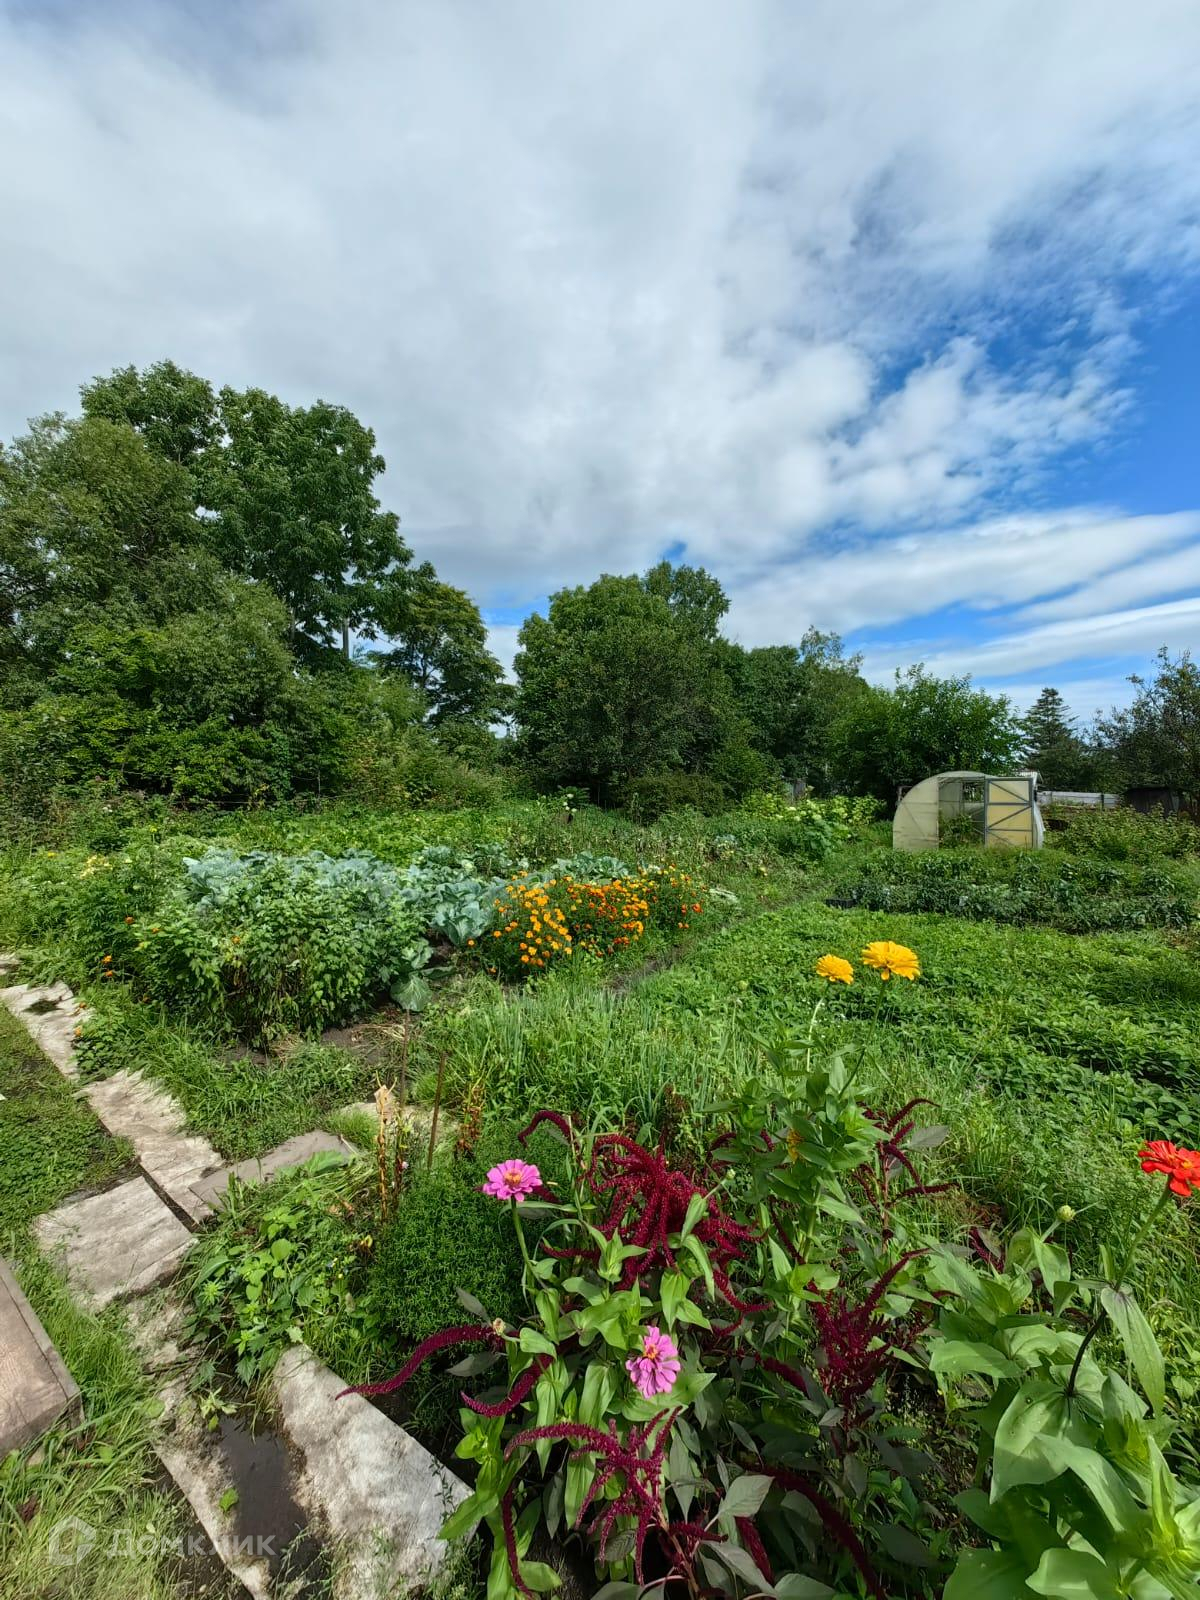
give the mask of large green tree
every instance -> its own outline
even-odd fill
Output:
[[[209,591],[219,569],[207,526],[196,517],[187,472],[155,452],[130,426],[98,417],[69,421],[58,415],[34,423],[29,434],[0,452],[0,657],[13,675],[7,687],[39,677],[65,652],[68,635],[79,623],[100,616],[136,616],[148,610],[158,617],[193,604]]]
[[[475,603],[465,592],[439,580],[431,563],[425,562],[406,571],[399,571],[380,585],[376,606],[376,622],[390,646],[376,653],[383,668],[401,673],[423,694],[433,726],[455,723],[488,725],[508,710],[512,698],[500,664],[487,648],[487,628]]]
[[[261,389],[220,389],[167,361],[141,371],[131,366],[94,380],[81,390],[85,416],[129,425],[156,455],[188,471],[194,503],[210,523],[212,539],[226,568],[271,587],[287,608],[297,647],[319,662],[321,651],[340,649],[348,656],[352,629],[374,629],[379,582],[411,561],[396,515],[381,508],[374,486],[385,465],[376,448],[375,434],[344,407],[322,401],[296,408]]]
[[[552,596],[547,615],[530,616],[520,632],[516,708],[520,747],[534,780],[544,786],[583,784],[600,798],[617,798],[632,779],[667,772],[712,773],[734,787],[741,783],[749,748],[732,688],[716,647],[715,626],[726,602],[714,580],[698,569],[671,569],[664,564],[643,577],[604,576],[589,586],[563,590]]]
[[[734,686],[740,708],[750,727],[753,746],[765,757],[773,771],[790,781],[803,780],[818,792],[829,788],[832,775],[831,732],[849,700],[865,688],[858,656],[846,657],[839,635],[808,628],[798,648],[790,645],[767,646],[744,650],[734,644],[726,646],[725,667]]]
[[[837,782],[848,792],[871,794],[889,803],[895,800],[898,786],[944,770],[969,770],[1000,773],[1010,770],[1019,756],[1022,740],[1021,723],[1008,699],[973,687],[969,676],[938,679],[918,665],[896,675],[894,687],[870,686],[847,702],[831,734],[832,761]]]
[[[1022,722],[1023,756],[1026,765],[1038,773],[1042,787],[1054,790],[1072,790],[1091,789],[1099,780],[1099,765],[1096,754],[1079,734],[1061,693],[1056,688],[1046,687],[1041,692]]]
[[[1186,650],[1174,659],[1165,645],[1157,654],[1154,674],[1150,677],[1132,676],[1137,694],[1128,708],[1115,708],[1097,723],[1098,734],[1124,787],[1147,785],[1166,788],[1180,794],[1193,810],[1200,809],[1200,667]]]
[[[447,766],[411,718],[431,702],[440,719],[475,716],[481,738],[502,697],[499,667],[485,651],[483,622],[467,597],[440,584],[428,564],[411,580],[410,558],[393,514],[381,510],[373,486],[382,466],[371,432],[345,409],[323,403],[297,409],[260,390],[221,390],[168,362],[142,371],[127,367],[85,386],[81,418],[44,417],[0,453],[0,811],[30,817],[55,790],[100,778],[188,798],[236,798],[344,786],[356,772],[379,792],[406,792],[415,763],[426,762],[422,788],[436,787]],[[409,599],[406,675],[421,679],[421,695],[346,657],[349,631],[379,637],[385,600],[402,585]]]

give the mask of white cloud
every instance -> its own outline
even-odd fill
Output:
[[[755,645],[798,636],[809,619],[842,632],[891,625],[957,604],[985,613],[1041,600],[1019,614],[1022,623],[1101,610],[1113,599],[1140,599],[1200,583],[1200,511],[1137,517],[1075,507],[1067,512],[1016,515],[892,538],[859,539],[784,567],[750,576],[733,588],[731,627],[741,642]],[[1065,599],[1042,599],[1069,590]]]
[[[513,678],[513,663],[518,647],[519,623],[488,623],[488,647],[504,669],[506,676]]]
[[[1052,667],[1060,663],[1116,657],[1150,657],[1161,644],[1178,651],[1193,646],[1200,628],[1200,593],[1155,605],[1050,623],[1028,630],[938,651],[925,657],[926,664],[933,673],[968,672],[986,679],[1001,673],[1014,673]]]
[[[986,496],[1027,494],[1062,447],[1095,439],[1121,415],[1136,318],[1117,288],[1134,271],[1162,278],[1200,263],[1200,11],[1188,0],[998,0],[994,5],[686,0],[584,7],[525,0],[492,9],[454,0],[202,9],[146,4],[0,13],[0,260],[0,435],[17,430],[28,413],[72,404],[77,383],[118,363],[170,356],[218,380],[344,401],[375,426],[389,466],[384,492],[420,553],[489,606],[515,605],[601,570],[636,570],[676,541],[730,582],[739,623],[781,631],[908,617],[940,604],[1031,604],[1034,629],[1094,602],[1073,584],[1113,605],[1120,538],[1161,564],[1160,597],[1180,577],[1182,525],[1085,513],[1009,518],[999,540],[978,526]],[[874,556],[851,564],[822,558],[829,530]],[[1023,351],[1018,365],[988,355],[1000,333]],[[888,560],[903,530],[912,530],[912,562]],[[1032,559],[1053,567],[1051,584],[1022,576]]]

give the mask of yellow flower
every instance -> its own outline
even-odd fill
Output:
[[[843,983],[849,986],[853,981],[853,966],[847,959],[831,954],[826,954],[817,961],[814,969],[817,975],[832,983]]]
[[[885,981],[894,976],[912,981],[921,974],[917,954],[905,946],[889,941],[875,941],[865,947],[862,953],[865,964],[878,970],[881,979]]]

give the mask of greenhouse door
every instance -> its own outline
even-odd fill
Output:
[[[989,847],[1032,847],[1037,842],[1035,832],[1033,779],[1028,777],[986,778],[985,783],[984,808],[984,844]]]

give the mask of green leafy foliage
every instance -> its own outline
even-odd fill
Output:
[[[474,1351],[451,1370],[467,1382],[458,1455],[476,1464],[472,1495],[448,1518],[441,1535],[457,1540],[485,1523],[493,1537],[489,1592],[505,1597],[557,1585],[557,1574],[529,1557],[536,1528],[552,1542],[581,1525],[605,1591],[636,1592],[654,1571],[731,1596],[766,1585],[777,1593],[931,1594],[950,1573],[944,1593],[1126,1595],[1143,1572],[1167,1595],[1185,1595],[1200,1575],[1200,1487],[1169,1467],[1164,1364],[1153,1334],[1122,1276],[1170,1197],[1165,1190],[1108,1281],[1078,1277],[1053,1235],[1020,1229],[1006,1244],[972,1227],[963,1244],[936,1247],[920,1222],[951,1185],[927,1185],[914,1162],[951,1130],[915,1127],[914,1103],[885,1116],[862,1105],[843,1060],[816,1056],[809,1040],[780,1035],[711,1127],[725,1130],[697,1168],[680,1167],[629,1134],[586,1132],[555,1113],[536,1116],[521,1141],[542,1125],[571,1149],[572,1175],[545,1199],[509,1207],[523,1263],[524,1309],[499,1315],[485,1296],[463,1293],[444,1330],[429,1331],[396,1377],[366,1391],[390,1393],[442,1349]],[[1145,1399],[1091,1342],[1107,1317]],[[948,1405],[942,1461],[934,1461],[933,1382]],[[956,1551],[945,1530],[952,1504],[978,1546]],[[527,1218],[547,1228],[542,1249],[526,1237]],[[901,1386],[909,1392],[908,1421],[896,1403]]]
[[[355,1230],[355,1213],[362,1172],[316,1156],[304,1166],[252,1188],[233,1187],[216,1228],[202,1237],[188,1259],[188,1277],[196,1331],[232,1352],[238,1378],[247,1386],[269,1375],[280,1354],[291,1343],[303,1341],[319,1349],[337,1351],[339,1360],[353,1368],[356,1350],[374,1331],[369,1303],[356,1293],[364,1277],[364,1259],[372,1241]]]
[[[976,1594],[1107,1597],[1136,1593],[1187,1594],[1200,1576],[1200,1488],[1180,1481],[1164,1459],[1172,1429],[1164,1414],[1163,1361],[1153,1334],[1131,1293],[1115,1284],[1075,1277],[1066,1251],[1044,1236],[1024,1229],[983,1274],[944,1254],[931,1266],[930,1283],[943,1296],[929,1360],[958,1419],[976,1435],[975,1487],[956,1496],[957,1507],[991,1543],[961,1555],[944,1593],[949,1600]],[[1095,1316],[1109,1316],[1144,1397],[1116,1370],[1095,1359],[1078,1318]]]
[[[837,888],[839,902],[890,912],[939,912],[960,917],[1019,924],[1042,923],[1073,932],[1150,927],[1184,928],[1196,915],[1197,881],[1194,873],[1175,869],[1163,859],[1152,864],[1067,856],[1057,852],[989,851],[908,853],[880,850],[840,878]]]
[[[1065,829],[1050,835],[1052,845],[1072,855],[1110,861],[1126,861],[1150,864],[1167,859],[1179,860],[1200,854],[1200,831],[1189,819],[1157,813],[1139,813],[1126,805],[1114,808],[1077,810],[1071,813]]]
[[[415,919],[398,898],[394,872],[368,857],[333,859],[317,856],[251,858],[238,868],[225,857],[211,863],[190,862],[188,889],[133,924],[116,968],[127,967],[147,992],[165,1003],[175,1002],[250,1039],[269,1039],[286,1032],[313,1033],[332,1023],[347,1021],[383,992],[412,1009],[424,1005],[427,992],[421,974],[429,954]]]
[[[848,700],[831,734],[833,765],[841,783],[853,793],[870,794],[891,805],[901,783],[912,783],[929,774],[958,769],[1001,773],[1010,769],[1021,746],[1021,726],[1009,700],[972,687],[969,677],[938,679],[917,665],[897,675],[894,689],[871,686]]]
[[[429,1171],[414,1154],[415,1167],[395,1217],[380,1233],[370,1266],[371,1292],[386,1321],[390,1352],[395,1355],[458,1319],[462,1311],[458,1290],[469,1290],[496,1316],[513,1317],[520,1311],[520,1255],[502,1210],[478,1191],[485,1169],[479,1162],[436,1164]]]

